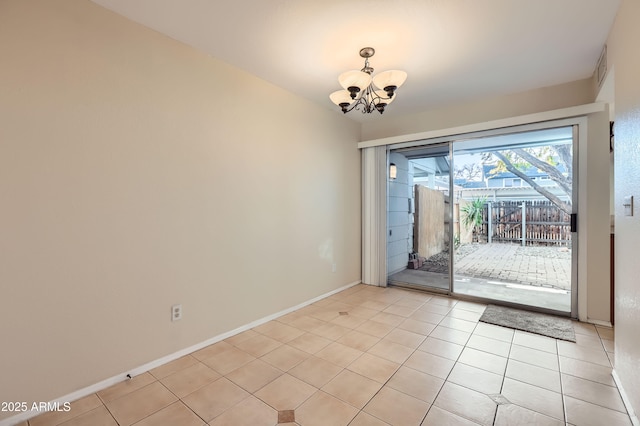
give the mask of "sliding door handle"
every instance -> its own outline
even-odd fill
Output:
[[[577,213],[572,213],[570,217],[570,232],[577,232]]]

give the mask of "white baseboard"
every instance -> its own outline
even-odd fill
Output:
[[[636,415],[629,399],[620,381],[620,379],[615,369],[613,369],[611,374],[617,386],[626,409],[630,417],[633,426],[640,426],[640,421]]]
[[[610,321],[606,321],[591,319],[587,319],[586,322],[589,323],[596,325],[601,326],[612,328],[613,327]]]
[[[100,391],[118,383],[128,379],[127,375],[134,377],[141,374],[203,348],[260,325],[297,310],[323,299],[331,296],[361,283],[361,281],[356,281],[294,306],[244,325],[228,332],[218,335],[199,343],[143,365],[128,371],[104,380],[51,401],[49,404],[52,405],[57,403],[61,405],[67,402],[71,402]],[[43,413],[35,411],[27,411],[0,421],[0,426],[12,426],[18,424]]]

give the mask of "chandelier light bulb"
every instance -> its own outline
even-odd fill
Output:
[[[340,106],[344,110],[354,102],[354,99],[352,99],[349,92],[345,90],[341,90],[334,92],[329,96],[332,102],[338,106]]]
[[[338,80],[342,87],[348,91],[351,95],[352,100],[353,98],[354,100],[358,93],[366,89],[371,83],[372,79],[371,75],[361,71],[356,70],[352,70],[341,74],[338,79]]]
[[[397,70],[391,70],[380,73],[373,78],[373,84],[378,88],[384,90],[389,97],[393,97],[395,90],[401,86],[405,82],[407,77],[407,73],[403,71]]]

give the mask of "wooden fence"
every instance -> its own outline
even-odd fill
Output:
[[[441,191],[434,190],[422,185],[415,185],[415,205],[413,243],[413,250],[421,256],[428,258],[445,250],[448,239],[448,222],[446,222],[446,214],[448,211],[448,197],[444,195]]]
[[[548,201],[537,201],[517,202],[502,201],[500,202],[488,202],[483,211],[483,222],[477,231],[479,237],[489,242],[519,242],[523,245],[570,245],[571,237],[570,216]]]

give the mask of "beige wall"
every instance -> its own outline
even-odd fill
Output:
[[[615,74],[615,147],[614,151],[615,169],[615,216],[616,260],[615,266],[616,282],[615,305],[615,369],[637,416],[640,411],[640,371],[637,366],[640,356],[640,340],[638,336],[638,326],[640,319],[640,264],[638,260],[638,242],[640,238],[640,127],[640,57],[637,53],[637,42],[640,38],[640,28],[636,19],[640,14],[640,3],[633,0],[623,0],[608,40],[608,64]],[[623,197],[634,195],[635,211],[632,217],[624,216]]]
[[[363,124],[362,135],[362,141],[399,135],[416,133],[449,128],[470,124],[478,123],[574,106],[593,102],[592,87],[592,79],[585,79],[561,85],[549,87],[508,95],[493,97],[431,110],[416,114],[400,117],[385,116],[381,119]]]
[[[0,2],[0,236],[0,284],[3,306],[0,310],[0,401],[48,401],[106,379],[360,279],[360,158],[356,143],[361,128],[335,112],[311,103],[83,0],[7,0]],[[170,305],[182,303],[183,321],[170,323]]]

